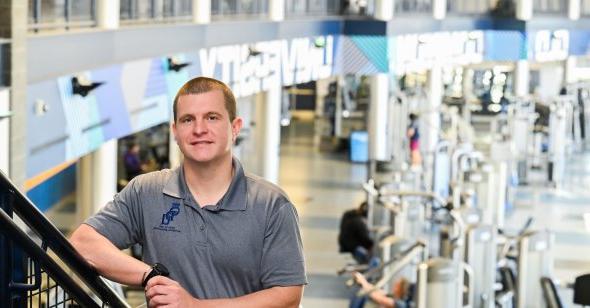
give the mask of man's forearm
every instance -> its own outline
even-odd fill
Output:
[[[249,307],[258,307],[271,308],[275,307],[280,308],[287,307],[287,308],[291,307],[295,308],[299,306],[303,292],[303,286],[291,286],[287,287],[275,287],[263,290],[236,298],[222,299],[216,299],[198,300],[198,307]]]
[[[141,285],[143,275],[151,268],[146,264],[122,252],[107,239],[90,226],[83,224],[71,236],[70,241],[75,248],[84,258],[88,262],[103,276],[117,282],[128,285]]]

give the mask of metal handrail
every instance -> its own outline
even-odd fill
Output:
[[[1,230],[10,237],[9,238],[27,253],[31,257],[44,268],[46,272],[58,282],[63,289],[75,299],[77,303],[82,305],[84,307],[100,307],[89,295],[85,293],[83,289],[79,287],[73,279],[40,247],[23,232],[4,211],[0,211],[0,230]],[[35,281],[36,284],[40,284],[40,278],[36,276]]]
[[[107,305],[111,307],[131,307],[123,301],[102,279],[96,270],[92,267],[86,261],[74,248],[65,237],[33,204],[26,196],[22,194],[4,173],[0,171],[0,194],[11,194],[13,198],[12,209],[26,225],[38,234],[42,236],[47,245],[69,268],[73,270],[80,279]]]

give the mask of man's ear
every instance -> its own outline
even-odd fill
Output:
[[[177,137],[176,122],[173,120],[170,125],[170,128],[173,134],[175,141],[179,140],[178,139]]]
[[[232,122],[232,141],[235,142],[238,135],[243,125],[243,121],[241,117],[236,117]]]

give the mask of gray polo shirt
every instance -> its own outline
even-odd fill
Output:
[[[120,249],[125,249],[136,243],[142,244],[144,261],[149,264],[160,262],[170,270],[171,278],[177,281],[197,298],[227,298],[240,296],[275,286],[286,286],[303,285],[307,283],[296,209],[280,188],[258,177],[245,173],[239,161],[234,158],[233,162],[235,173],[228,191],[216,205],[198,206],[187,186],[182,167],[149,173],[135,178],[98,213],[85,222],[111,241]]]

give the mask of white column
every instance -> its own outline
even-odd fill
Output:
[[[433,0],[433,18],[438,20],[442,20],[446,17],[447,7],[447,0]]]
[[[106,142],[97,150],[83,157],[78,161],[77,170],[77,205],[76,210],[77,222],[80,223],[103,207],[108,201],[112,200],[116,193],[117,183],[117,140],[111,140]]]
[[[10,98],[8,89],[0,90],[0,169],[4,174],[8,176],[10,175],[9,170],[10,163],[9,158],[10,152],[9,123],[10,119],[9,114],[9,98]]]
[[[93,198],[92,191],[93,193],[92,160],[92,155],[89,154],[80,158],[77,163],[76,170],[76,225],[81,223],[93,213],[93,203],[92,205]]]
[[[172,130],[172,128],[170,128],[169,137],[169,157],[170,169],[173,169],[177,167],[181,164],[183,157],[183,155],[179,148]]]
[[[424,152],[431,153],[435,151],[438,140],[438,135],[440,126],[439,107],[441,106],[443,97],[443,91],[442,68],[439,66],[434,66],[428,72],[428,104],[425,109],[424,115],[420,117],[420,129],[425,133],[423,137],[421,137],[421,147]]]
[[[106,142],[96,151],[92,153],[93,159],[93,178],[94,186],[93,211],[94,213],[104,206],[107,202],[111,200],[116,193],[117,185],[117,160],[118,162],[117,147],[118,143],[116,139],[114,139]]]
[[[581,14],[581,0],[569,0],[568,11],[568,17],[572,20],[577,20],[580,18]]]
[[[211,17],[211,0],[192,0],[192,10],[193,22],[199,24],[205,24],[210,23]]]
[[[516,3],[516,18],[522,20],[529,20],[532,18],[533,14],[533,0],[517,0]]]
[[[285,1],[287,0],[269,0],[269,14],[270,20],[275,21],[280,21],[284,20],[285,16]]]
[[[564,62],[564,82],[565,84],[569,84],[577,82],[577,64],[576,57],[572,56],[568,56],[568,57]]]
[[[526,60],[518,60],[515,64],[515,70],[514,77],[515,75],[514,95],[517,97],[523,97],[529,95],[529,77],[530,79],[529,62]]]
[[[102,29],[115,29],[119,28],[120,16],[120,0],[103,0],[99,1],[96,1],[96,13],[97,17],[98,27]]]
[[[375,19],[379,20],[388,21],[392,19],[393,18],[394,6],[394,0],[376,0],[375,3]]]
[[[434,173],[434,153],[439,140],[440,122],[440,114],[439,110],[443,97],[443,91],[442,68],[439,66],[434,66],[429,70],[427,75],[428,97],[427,103],[419,117],[419,128],[421,132],[420,143],[420,149],[423,157],[424,175],[424,183],[427,189],[431,189],[433,183]]]
[[[369,140],[369,160],[388,161],[390,158],[387,147],[388,141],[387,124],[389,92],[389,85],[388,74],[381,73],[371,76],[370,77],[370,95],[369,116],[367,120]]]
[[[278,183],[279,178],[280,132],[280,118],[282,93],[280,85],[275,85],[268,90],[263,94],[264,98],[263,105],[264,114],[263,133],[263,157],[263,167],[262,165],[263,172],[262,176],[267,180],[274,183]]]

